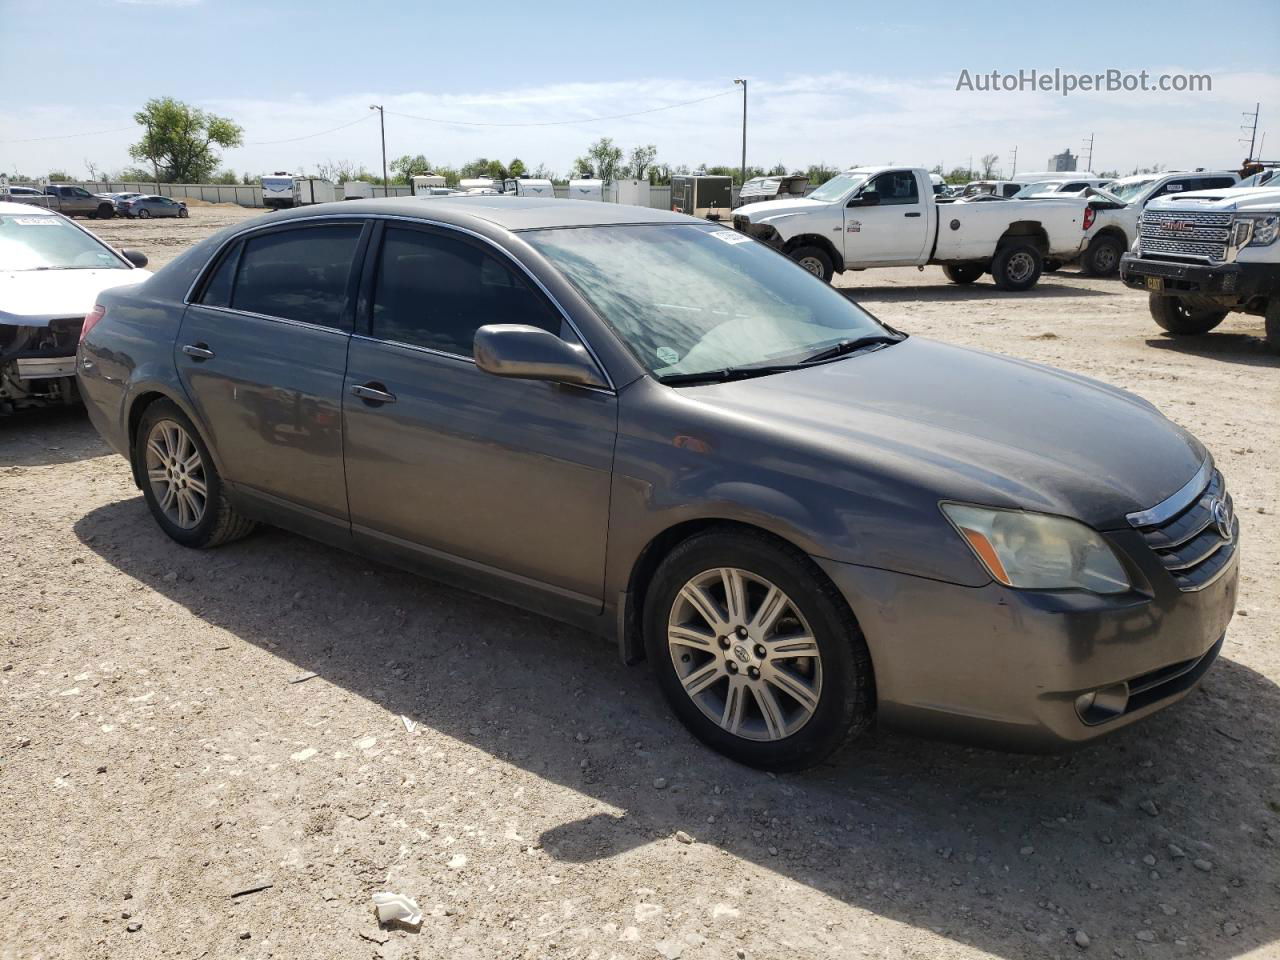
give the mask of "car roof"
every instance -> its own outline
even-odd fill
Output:
[[[487,224],[513,231],[566,227],[629,224],[695,223],[705,224],[709,221],[663,210],[612,203],[503,195],[461,195],[445,197],[396,197],[345,201],[295,208],[272,215],[277,222],[288,219],[312,217],[321,214],[378,214],[434,220],[462,227]]]
[[[60,216],[59,212],[50,208],[26,203],[0,202],[0,214],[9,215],[41,215]]]

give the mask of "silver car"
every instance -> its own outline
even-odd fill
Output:
[[[129,218],[174,217],[185,218],[189,216],[185,202],[158,195],[138,195],[117,203],[117,209],[120,214]]]

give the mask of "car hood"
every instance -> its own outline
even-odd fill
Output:
[[[1150,202],[1146,208],[1151,211],[1189,209],[1225,212],[1242,211],[1273,212],[1280,211],[1280,187],[1265,186],[1252,188],[1238,188],[1197,191],[1164,196]]]
[[[30,326],[45,326],[53,319],[85,315],[93,308],[95,297],[103,290],[143,282],[152,274],[143,269],[78,269],[74,270],[42,270],[0,271],[0,324]]]
[[[768,201],[745,204],[731,211],[734,216],[745,216],[753,223],[764,223],[783,218],[828,208],[830,204],[826,202],[813,200],[808,198],[797,198],[793,199]]]
[[[1200,443],[1140,397],[1091,379],[1031,363],[914,337],[898,344],[798,371],[695,388],[686,395],[733,415],[767,423],[779,437],[822,449],[831,456],[852,459],[862,470],[892,476],[945,498],[1071,516],[1102,530],[1124,527],[1126,514],[1151,507],[1176,492],[1193,476],[1208,454]]]

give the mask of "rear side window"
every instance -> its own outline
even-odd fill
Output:
[[[252,237],[243,242],[229,303],[233,309],[340,329],[347,313],[352,267],[362,227],[356,223],[273,232]],[[214,281],[222,279],[215,274]]]
[[[472,356],[475,331],[480,327],[492,323],[527,324],[561,335],[561,319],[544,297],[498,256],[469,241],[433,232],[392,227],[386,229],[376,272],[372,304],[372,336],[379,339],[414,345],[468,357]]]
[[[1227,177],[1210,177],[1203,179],[1197,189],[1224,189],[1233,187],[1236,182]]]

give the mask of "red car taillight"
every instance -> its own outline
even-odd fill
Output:
[[[1096,217],[1096,210],[1090,206],[1087,206],[1083,218],[1083,230],[1088,231],[1092,226]]]
[[[85,317],[80,334],[80,341],[83,342],[84,338],[89,332],[105,315],[106,310],[104,306],[100,304],[96,304],[91,312]]]

